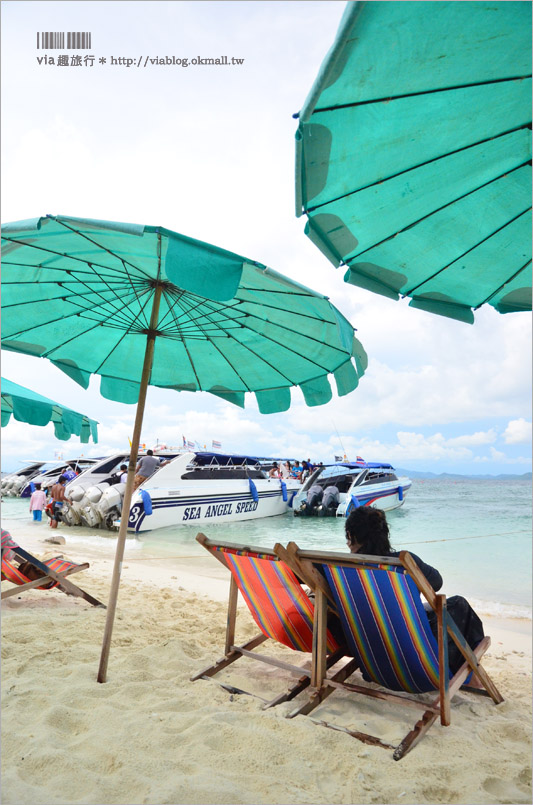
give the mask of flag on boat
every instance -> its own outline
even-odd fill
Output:
[[[344,457],[335,455],[334,459],[336,463],[337,462],[340,462],[344,459],[342,458]]]
[[[187,441],[187,448],[190,450],[194,450],[195,446],[195,442],[193,441]]]
[[[214,440],[212,440],[212,448],[215,449],[221,449],[221,442]]]
[[[182,438],[183,442],[183,447],[186,448],[187,446],[187,442],[185,437],[183,434]]]
[[[356,463],[359,464],[364,464],[365,462],[363,458],[359,456],[357,456],[356,459]]]

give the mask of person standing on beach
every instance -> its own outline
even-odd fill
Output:
[[[64,503],[67,499],[65,493],[65,487],[67,480],[64,475],[61,475],[56,483],[51,487],[50,492],[52,503],[52,514],[50,524],[51,528],[57,528],[58,522],[58,516]]]
[[[46,505],[46,494],[41,488],[41,483],[35,483],[35,491],[31,494],[29,511],[33,513],[33,520],[37,522],[42,522],[42,513]]]

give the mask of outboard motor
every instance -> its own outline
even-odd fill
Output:
[[[126,486],[124,483],[117,483],[105,490],[102,496],[96,505],[96,509],[103,525],[110,530],[114,530],[115,526],[113,525],[115,520],[120,517],[122,509],[122,502]]]
[[[339,502],[339,490],[336,486],[332,485],[325,488],[324,490],[321,504],[318,508],[318,516],[331,516],[335,515]]]
[[[322,487],[318,484],[313,484],[309,489],[307,494],[306,507],[310,509],[317,507],[321,503],[324,491]]]
[[[7,479],[2,482],[2,494],[9,496],[13,496],[14,494],[13,489],[18,480],[19,476],[15,476]]]
[[[86,490],[85,495],[90,503],[97,504],[105,490],[110,486],[106,481],[101,483],[97,484],[90,487]]]
[[[295,515],[302,516],[312,516],[317,514],[317,511],[323,495],[323,488],[318,484],[314,484],[308,489],[306,500],[302,502],[300,508],[295,511]]]
[[[79,507],[75,505],[70,504],[66,501],[63,505],[61,513],[61,518],[62,522],[69,526],[78,526],[82,524],[81,515],[81,511]]]
[[[85,496],[86,486],[82,484],[76,484],[74,485],[67,485],[65,492],[67,497],[71,499],[72,503],[66,502],[63,507],[64,511],[63,517],[63,521],[70,526],[77,526],[82,525],[82,513],[85,506],[89,505],[89,501]]]
[[[109,488],[109,483],[103,482],[87,488],[82,503],[85,504],[80,507],[80,516],[83,523],[90,527],[99,527],[101,523],[101,518],[97,509],[96,505],[100,500],[105,490]]]
[[[11,481],[8,488],[7,493],[8,496],[19,496],[23,487],[28,483],[26,476],[15,476]]]

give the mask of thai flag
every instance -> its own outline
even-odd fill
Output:
[[[357,456],[356,459],[356,463],[359,464],[365,464],[365,462],[363,458],[359,456]]]
[[[187,442],[185,436],[182,436],[183,443],[183,447],[186,448],[187,446]]]
[[[215,449],[221,449],[221,444],[219,441],[213,440],[212,441],[212,448]]]
[[[193,441],[187,441],[187,448],[190,450],[194,450],[195,446],[195,442]]]

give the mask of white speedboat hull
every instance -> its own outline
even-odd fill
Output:
[[[383,488],[378,487],[371,490],[371,492],[359,492],[353,495],[357,499],[359,506],[365,506],[373,508],[378,508],[385,511],[389,511],[401,507],[404,503],[406,494],[411,487],[411,481],[405,478],[400,478],[396,484],[383,484]],[[344,501],[340,503],[336,513],[337,516],[345,516],[347,508],[352,504],[352,509],[354,505],[350,497],[346,497]]]
[[[258,480],[254,482],[256,487],[258,500],[253,499],[248,482],[243,480],[226,481],[219,484],[215,481],[208,481],[201,485],[178,492],[150,487],[147,481],[143,485],[143,491],[149,494],[152,513],[148,514],[142,492],[135,493],[130,510],[128,529],[139,533],[169,526],[184,525],[196,526],[218,522],[234,522],[285,514],[290,508],[294,497],[300,487],[299,482],[286,480],[285,485],[285,498],[279,479]]]

